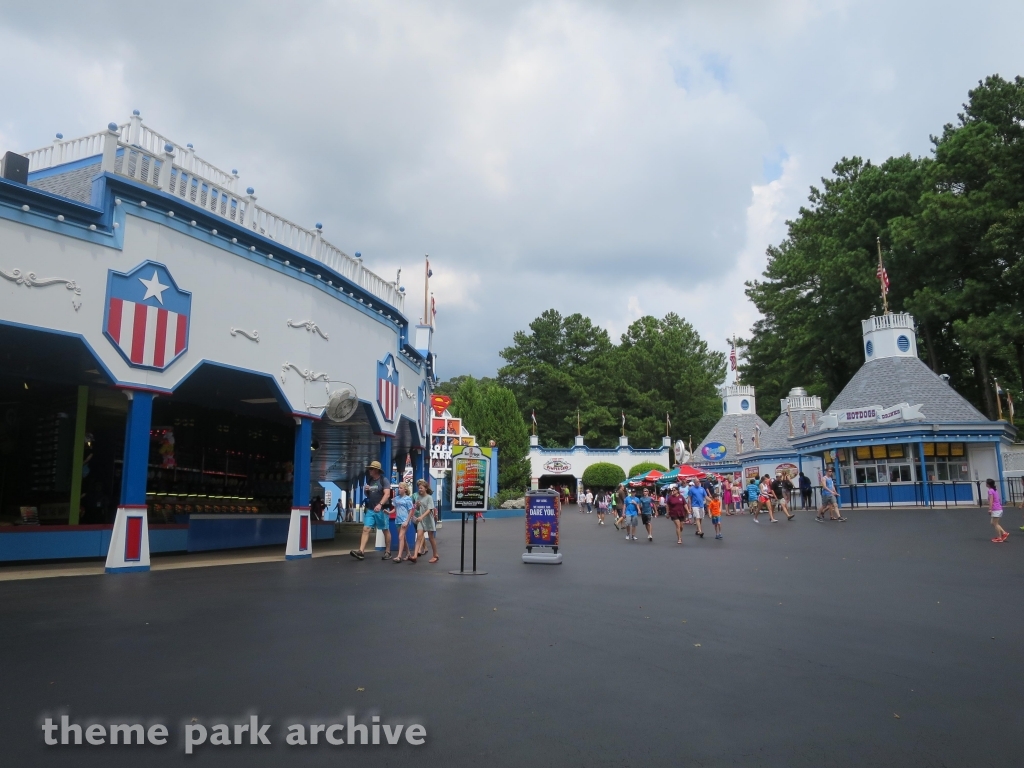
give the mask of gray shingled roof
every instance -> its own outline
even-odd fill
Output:
[[[29,186],[53,194],[83,203],[89,204],[91,200],[91,183],[93,178],[100,173],[100,162],[62,173],[58,173],[41,178],[29,180]]]
[[[929,422],[939,423],[960,422],[983,422],[989,420],[935,373],[922,361],[915,357],[890,357],[867,362],[863,365],[829,407],[827,411],[838,411],[877,404],[883,408],[904,402],[914,405],[923,404],[921,412]]]
[[[765,438],[769,428],[766,422],[755,414],[727,414],[722,416],[717,423],[699,445],[692,460],[696,462],[701,462],[705,461],[700,451],[707,443],[718,442],[726,446],[728,451],[726,461],[735,460],[739,458],[736,454],[736,441],[733,433],[738,427],[740,436],[744,439],[744,454],[753,450],[752,436],[755,424],[761,427],[761,436],[760,440],[763,448]]]
[[[769,429],[767,435],[763,433],[760,441],[762,450],[774,450],[790,448],[789,422],[787,414],[784,410]],[[803,420],[806,418],[808,430],[807,435],[817,430],[816,424],[820,424],[822,414],[821,410],[800,410],[792,412],[794,439],[805,436],[802,427]],[[815,420],[812,426],[812,412],[815,416]]]

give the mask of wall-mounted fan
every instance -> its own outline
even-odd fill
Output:
[[[690,454],[682,440],[677,440],[674,445],[674,453],[677,464],[686,464],[690,459]]]
[[[325,410],[325,416],[331,421],[337,423],[345,422],[354,414],[359,404],[355,388],[349,384],[343,384],[338,388],[330,393]]]

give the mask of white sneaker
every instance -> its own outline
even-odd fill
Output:
[[[649,535],[648,538],[649,541],[653,541],[653,536],[651,535]]]
[[[632,540],[632,537],[629,535],[628,535],[624,538],[628,541]]]

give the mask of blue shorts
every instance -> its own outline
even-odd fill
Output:
[[[365,512],[363,524],[365,528],[372,528],[380,530],[388,530],[389,516],[387,511],[382,511],[378,512],[371,510]]]
[[[713,525],[717,525],[720,524],[720,516],[718,515],[715,515],[711,516],[711,521]]]

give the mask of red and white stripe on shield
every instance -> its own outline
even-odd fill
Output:
[[[384,377],[378,377],[378,399],[384,418],[388,421],[392,421],[397,411],[399,395],[399,387]]]
[[[169,365],[185,348],[188,329],[188,316],[157,307],[111,297],[108,314],[107,332],[132,363],[163,369]]]

